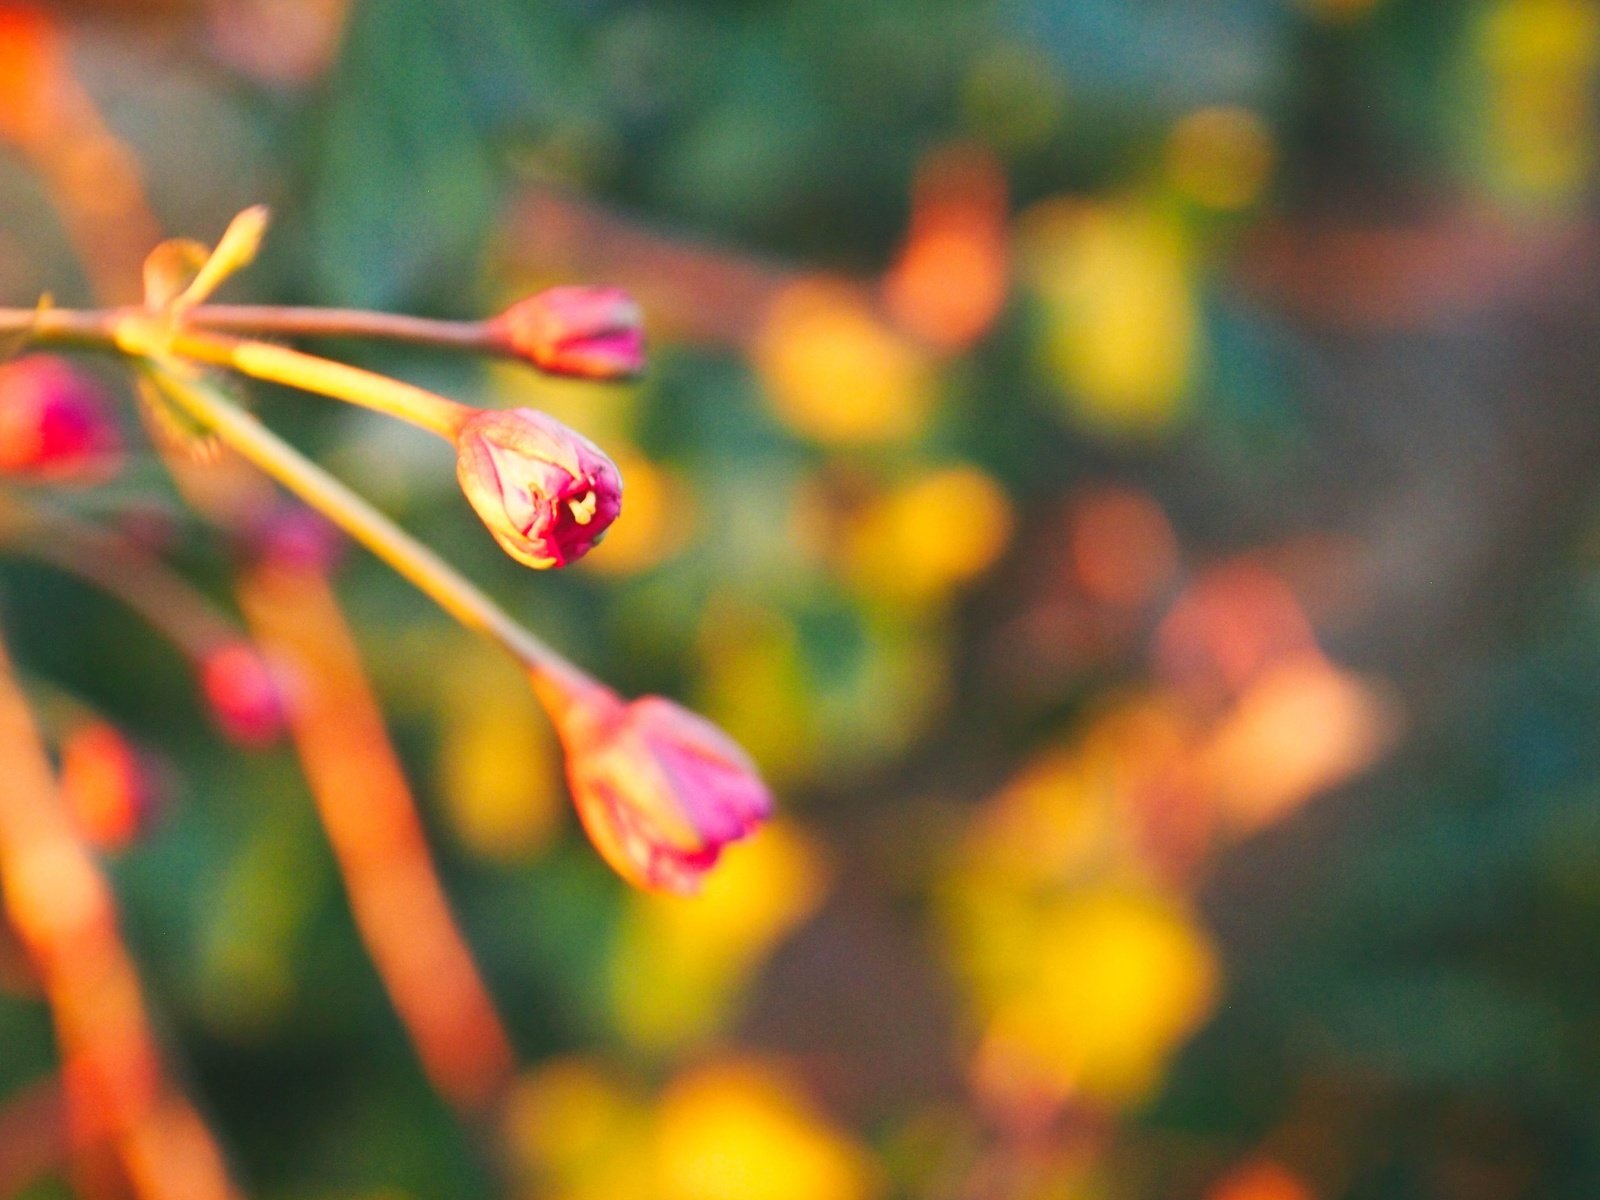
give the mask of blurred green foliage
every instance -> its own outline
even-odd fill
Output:
[[[641,288],[659,335],[644,383],[595,393],[403,351],[339,344],[340,355],[477,404],[540,403],[636,460],[647,543],[571,572],[531,577],[481,536],[437,447],[368,415],[261,388],[258,410],[614,687],[695,702],[753,749],[804,835],[694,922],[623,893],[565,817],[527,830],[502,811],[467,819],[449,795],[452,685],[494,710],[520,681],[470,672],[470,642],[397,578],[353,551],[337,582],[430,828],[445,884],[529,1073],[505,1130],[464,1132],[428,1085],[363,947],[292,755],[234,753],[208,732],[183,665],[115,602],[25,561],[0,558],[5,633],[28,672],[89,701],[170,763],[176,797],[155,831],[110,864],[133,948],[175,1059],[253,1196],[696,1196],[696,1167],[649,1141],[648,1111],[688,1146],[722,1088],[773,1123],[741,1132],[780,1176],[838,1181],[842,1197],[1590,1197],[1600,1183],[1595,935],[1600,928],[1600,632],[1594,526],[1593,94],[1600,14],[1588,0],[1283,0],[737,3],[732,0],[354,0],[333,61],[297,77],[239,61],[216,31],[252,6],[226,3],[64,14],[78,77],[146,172],[152,209],[172,232],[212,237],[243,203],[270,200],[278,219],[262,263],[234,290],[255,300],[472,316],[567,275]],[[1167,742],[1143,732],[1096,758],[1105,712],[1166,690],[1158,630],[1213,564],[1263,562],[1287,581],[1326,655],[1399,711],[1393,738],[1256,828],[1219,815],[1196,859],[1170,878],[1124,847],[1074,856],[1078,788],[1123,816]],[[839,292],[779,334],[767,308],[718,324],[725,275],[673,277],[680,260],[610,257],[611,237],[728,254],[770,304],[823,271],[871,282],[900,261],[927,155],[953,143],[981,145],[1003,173],[1013,285],[980,339],[935,351]],[[1149,1016],[1151,1085],[1067,1085],[1040,1120],[981,1068],[1016,999],[994,975],[1073,951],[1112,991],[1018,994],[1071,1022],[1159,987],[1189,999]],[[1107,486],[1144,497],[1174,540],[1171,565],[1131,604],[1096,598],[1070,532],[1084,494]],[[0,299],[83,298],[49,191],[22,155],[0,158]],[[52,1069],[48,1017],[33,998],[0,990],[0,1098]],[[986,833],[1016,777],[1053,751],[1076,755],[1016,843]],[[830,437],[824,392],[839,378],[861,390],[840,403],[915,410],[908,434]],[[570,1094],[611,1141],[564,1158],[523,1127]],[[180,519],[171,560],[226,604],[230,548]],[[92,515],[175,498],[152,464],[70,505]],[[1079,897],[1160,894],[1143,920],[1068,930]],[[530,806],[564,804],[551,749],[508,737],[499,756],[530,748]],[[728,1055],[776,1061],[804,1103],[761,1074],[692,1074]],[[1173,147],[1186,117],[1228,113],[1186,168]],[[1229,1173],[1264,1155],[1295,1173],[1286,1192]],[[974,967],[952,926],[981,944],[1027,929]],[[977,491],[916,487],[972,467]],[[1017,868],[1031,840],[1053,866]]]

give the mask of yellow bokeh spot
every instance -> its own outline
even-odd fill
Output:
[[[880,1193],[875,1169],[863,1150],[818,1112],[799,1088],[775,1068],[753,1061],[733,1061],[704,1066],[676,1080],[663,1096],[658,1117],[656,1159],[661,1200],[865,1200]]]
[[[1036,966],[1027,982],[996,1006],[987,1023],[978,1069],[979,1088],[1002,1103],[1015,1094],[1083,1095],[1103,1103],[1128,1104],[1143,1098],[1158,1082],[1170,1054],[1212,1011],[1221,978],[1212,944],[1178,903],[1153,893],[1114,885],[1062,897],[1043,917],[1035,946]]]
[[[548,413],[606,449],[631,437],[637,424],[642,390],[640,386],[615,383],[597,386],[592,380],[548,375],[528,368],[524,363],[496,362],[487,367],[488,391],[495,406],[506,408],[529,407]],[[524,292],[514,298],[521,299],[529,293]]]
[[[1169,180],[1180,193],[1207,207],[1223,210],[1243,209],[1259,197],[1270,176],[1275,154],[1273,139],[1264,121],[1254,111],[1238,106],[1212,106],[1188,114],[1175,124],[1166,146],[1166,163]]]
[[[988,1015],[1032,986],[1039,969],[1041,942],[1062,898],[1094,886],[1109,875],[1137,875],[1146,868],[1137,803],[1145,795],[1158,794],[1191,742],[1193,730],[1178,707],[1150,698],[1123,701],[1096,718],[1073,744],[1043,752],[983,806],[974,819],[953,869],[946,874],[940,902],[953,956],[977,1011]]]
[[[559,751],[549,724],[522,673],[492,650],[473,645],[452,658],[441,697],[438,781],[449,826],[462,846],[484,858],[499,861],[522,861],[541,851],[553,835],[565,803]]]
[[[1200,333],[1187,244],[1175,221],[1132,201],[1101,205],[1052,200],[1032,209],[1021,222],[1021,255],[1025,273],[1039,299],[1046,320],[1040,349],[1044,366],[1061,385],[1071,413],[1088,426],[1113,434],[1151,433],[1165,428],[1180,416],[1195,372]]]
[[[612,964],[612,1003],[618,1029],[638,1046],[660,1050],[675,1048],[716,1032],[729,1016],[747,980],[774,946],[821,904],[828,873],[817,844],[789,824],[779,820],[750,840],[728,850],[698,897],[686,899],[641,893],[630,894]]]
[[[1490,173],[1501,188],[1514,195],[1545,200],[1570,197],[1589,179],[1594,163],[1594,146],[1597,132],[1592,95],[1600,52],[1600,11],[1587,0],[1502,0],[1485,10],[1479,29],[1480,52],[1486,77],[1487,106],[1484,147]]]
[[[990,868],[1006,875],[1010,887],[1068,878],[1098,862],[1112,839],[1113,819],[1104,792],[1081,755],[1073,750],[1054,750],[1035,759],[984,808],[973,827],[971,853]]]
[[[694,528],[695,511],[688,485],[681,477],[654,463],[626,445],[614,441],[607,444],[607,451],[616,463],[623,482],[623,501],[621,513],[606,533],[603,541],[580,561],[578,569],[616,576],[638,573],[664,562],[684,547]]]
[[[891,328],[874,312],[864,293],[847,283],[807,278],[789,286],[773,301],[756,340],[754,360],[778,417],[796,433],[826,443],[878,443],[909,438],[921,430],[936,399],[934,371],[926,354]]]
[[[504,1108],[503,1128],[511,1165],[522,1180],[543,1183],[552,1193],[564,1196],[645,1196],[649,1194],[647,1154],[650,1113],[642,1098],[598,1063],[579,1056],[549,1060],[516,1081]]]
[[[936,599],[987,569],[1004,549],[1012,527],[1012,509],[1006,495],[994,481],[975,467],[959,466],[932,470],[865,505],[849,530],[843,551],[849,576],[859,589],[878,598],[915,603]]]
[[[801,778],[814,764],[817,749],[816,724],[809,679],[802,656],[798,631],[784,613],[732,598],[714,597],[706,606],[698,643],[700,671],[695,707],[720,726],[752,755],[773,783]]]

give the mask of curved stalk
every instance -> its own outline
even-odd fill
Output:
[[[139,360],[163,394],[212,431],[223,442],[347,532],[414,585],[464,626],[489,636],[538,677],[589,687],[588,676],[515,620],[462,574],[343,484],[293,448],[250,414],[240,409],[205,381],[184,378],[181,364],[154,356]]]
[[[132,356],[171,355],[230,368],[246,376],[346,401],[411,423],[453,443],[462,425],[476,410],[429,391],[380,374],[271,343],[250,341],[217,334],[199,333],[146,317],[127,317],[112,326],[115,347]]]

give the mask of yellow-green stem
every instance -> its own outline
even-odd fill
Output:
[[[145,357],[140,361],[162,392],[242,456],[327,517],[426,594],[463,625],[491,637],[531,671],[552,681],[592,687],[586,675],[520,624],[454,568],[357,495],[203,380],[184,378],[182,364],[157,357]]]
[[[146,317],[124,317],[114,325],[115,345],[125,353],[133,356],[168,354],[227,367],[244,375],[349,402],[401,419],[435,434],[453,443],[462,425],[476,410],[424,389],[372,372],[278,345],[177,328]]]

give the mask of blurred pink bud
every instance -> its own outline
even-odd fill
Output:
[[[642,314],[638,305],[624,290],[606,287],[566,286],[549,289],[513,304],[491,323],[497,340],[509,352],[550,373],[597,379],[615,379],[633,377],[643,371],[645,360]]]
[[[569,784],[581,822],[602,857],[624,878],[643,888],[679,894],[695,894],[727,844],[749,837],[772,813],[772,799],[754,764],[737,744],[710,722],[664,698],[650,695],[627,703],[597,683],[581,690],[561,690],[552,706],[566,753]]]
[[[247,748],[263,748],[277,741],[285,729],[287,718],[287,700],[283,675],[254,647],[243,641],[226,643],[207,655],[201,665],[201,686],[213,720],[227,739]]]
[[[457,439],[459,481],[470,503],[501,546],[516,560],[537,569],[566,565],[589,551],[601,538],[621,509],[621,478],[615,464],[595,444],[543,412],[525,409],[480,411],[465,423]]]
[[[342,536],[337,528],[319,514],[298,504],[286,503],[270,509],[253,522],[245,539],[244,550],[253,561],[264,565],[327,574],[337,565],[344,547]]]
[[[94,720],[75,729],[64,738],[61,748],[60,792],[65,807],[84,839],[97,847],[112,851],[125,848],[147,831],[157,814],[161,790],[157,769],[113,725]]]
[[[0,474],[26,475],[56,482],[93,482],[110,476],[120,463],[122,443],[109,399],[96,380],[52,355],[28,355],[0,365]]]

